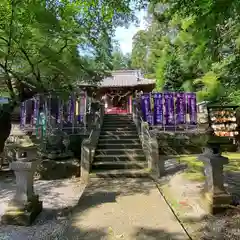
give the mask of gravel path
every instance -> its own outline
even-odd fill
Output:
[[[35,181],[35,192],[39,194],[40,198],[43,202],[43,210],[33,225],[29,227],[11,226],[0,226],[0,240],[47,240],[51,240],[53,235],[62,231],[68,222],[67,217],[72,206],[76,205],[83,191],[85,186],[81,183],[79,179],[66,179],[62,180],[45,181],[41,180]],[[0,218],[7,206],[7,202],[11,199],[14,193],[15,185],[14,181],[11,177],[0,181],[0,196],[1,200],[0,205]]]
[[[113,240],[117,239],[136,240],[142,240],[146,239],[151,240],[169,239],[178,240],[187,240],[188,238],[178,222],[161,196],[155,185],[151,180],[141,179],[93,179],[84,192],[78,204],[78,199],[84,187],[78,180],[36,181],[35,187],[36,191],[42,198],[44,205],[44,210],[39,217],[33,226],[29,227],[7,226],[1,226],[0,231],[0,240],[53,240],[57,239],[62,240],[82,240],[86,239],[93,240]],[[14,186],[11,179],[0,182],[0,196],[2,200],[0,205],[1,213],[6,206],[7,201],[12,197]],[[71,211],[67,211],[71,206],[77,204]]]

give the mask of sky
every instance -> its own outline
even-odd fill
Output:
[[[143,10],[141,10],[141,11],[137,13],[137,17],[138,17],[140,22],[138,27],[134,26],[134,24],[131,24],[128,29],[127,29],[123,27],[119,27],[116,29],[115,38],[115,39],[119,41],[120,47],[122,51],[124,54],[129,53],[131,52],[132,48],[132,39],[135,34],[140,30],[146,29],[145,28],[145,23],[144,18],[146,14],[147,13]]]

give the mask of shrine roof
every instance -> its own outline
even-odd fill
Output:
[[[104,78],[100,84],[98,85],[101,87],[114,87],[133,86],[144,85],[155,84],[155,80],[153,79],[148,79],[144,78],[142,74],[139,71],[135,70],[117,70],[119,71],[114,71],[112,72],[112,76]]]

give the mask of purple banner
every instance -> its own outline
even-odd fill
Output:
[[[21,103],[20,110],[20,128],[24,128],[26,124],[26,103],[25,101]]]
[[[152,120],[153,120],[151,111],[150,94],[150,93],[146,94],[142,94],[141,99],[141,105],[143,117],[143,120],[147,122],[152,125]]]
[[[185,93],[177,93],[176,96],[176,124],[185,124],[186,122],[186,98]]]
[[[197,124],[197,111],[196,94],[194,93],[187,93],[187,98],[188,110],[189,114],[190,124],[195,125]]]
[[[76,99],[74,93],[71,98],[71,123],[74,123],[75,113],[75,109]]]
[[[36,97],[35,95],[34,102],[33,119],[33,125],[36,125],[39,112],[40,100],[40,98],[38,94]]]
[[[154,99],[154,125],[158,125],[163,124],[163,97],[162,93],[154,93],[153,97]]]
[[[60,124],[62,123],[63,119],[63,105],[64,105],[62,100],[58,97],[58,108],[57,119],[57,123]]]
[[[164,117],[165,115],[165,125],[173,125],[175,124],[174,113],[174,94],[172,93],[164,93],[164,100],[165,112]]]
[[[72,96],[69,96],[68,105],[68,110],[67,115],[68,113],[68,119],[67,117],[68,122],[71,122],[72,118]]]
[[[81,92],[79,98],[79,105],[78,103],[79,111],[79,122],[84,122],[84,118],[86,114],[86,94],[85,92]]]
[[[44,111],[46,118],[46,122],[48,122],[49,118],[49,111],[48,98],[45,98],[44,101]]]

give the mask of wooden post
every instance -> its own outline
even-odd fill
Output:
[[[129,98],[129,113],[132,113],[132,95],[130,95]]]

